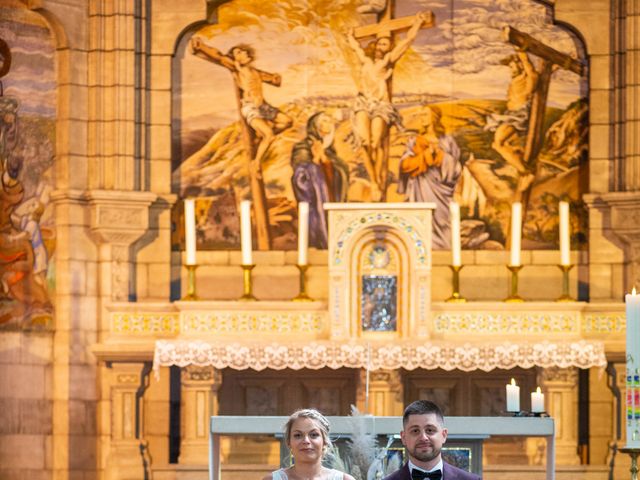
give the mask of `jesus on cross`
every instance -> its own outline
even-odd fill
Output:
[[[431,23],[432,17],[429,12],[421,12],[415,16],[405,38],[394,45],[390,31],[380,31],[369,49],[363,49],[356,38],[355,30],[351,29],[347,35],[348,44],[356,54],[361,66],[360,76],[357,80],[359,90],[354,107],[356,134],[365,151],[365,166],[372,182],[374,198],[384,200],[386,188],[388,145],[388,134],[391,126],[401,126],[401,117],[391,100],[390,80],[396,63],[410,47],[423,25]]]
[[[270,248],[269,219],[261,164],[269,147],[277,134],[292,126],[292,119],[287,115],[266,101],[263,94],[263,82],[275,86],[280,86],[281,78],[280,74],[265,72],[254,67],[255,51],[251,46],[244,44],[234,45],[226,55],[213,47],[204,43],[203,39],[195,35],[191,40],[192,54],[227,68],[233,75],[246,150],[250,158],[249,166],[250,182],[255,218],[256,231],[259,249],[266,250]],[[254,140],[257,135],[258,142],[257,149]]]

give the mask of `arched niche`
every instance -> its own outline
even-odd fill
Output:
[[[324,206],[329,212],[329,304],[331,337],[337,339],[358,337],[371,340],[388,340],[396,338],[429,337],[428,326],[430,312],[431,268],[431,224],[433,205],[428,203],[346,204],[329,203]],[[367,315],[365,304],[373,301],[371,308],[379,313],[384,309],[386,301],[395,312],[392,328],[371,327],[367,322],[371,317]],[[378,286],[382,294],[387,295],[386,300],[370,298]],[[378,284],[379,277],[385,280]]]

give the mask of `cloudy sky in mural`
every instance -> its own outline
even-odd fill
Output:
[[[3,19],[0,36],[10,46],[12,57],[11,71],[2,80],[4,88],[4,94],[20,98],[20,113],[49,117],[55,116],[55,95],[51,95],[55,88],[54,70],[50,68],[53,62],[54,48],[50,39],[50,35],[43,21],[37,15],[29,16],[29,22],[38,22],[42,25],[30,24],[18,17],[21,11],[17,9],[0,9],[0,15]]]
[[[504,99],[510,76],[508,68],[499,64],[501,60],[515,50],[501,38],[502,29],[508,25],[521,30],[565,53],[577,56],[575,44],[568,33],[550,24],[549,9],[530,0],[462,0],[450,1],[410,0],[396,2],[396,17],[414,14],[423,10],[432,10],[436,17],[436,28],[421,30],[412,50],[401,59],[394,72],[394,93],[424,93],[442,95],[454,98],[481,98]],[[361,15],[356,12],[358,1],[328,0],[319,3],[300,0],[290,0],[268,3],[249,0],[237,0],[220,8],[220,24],[206,27],[198,32],[211,45],[225,52],[236,43],[247,43],[255,47],[257,52],[255,67],[282,75],[282,88],[265,86],[266,99],[275,105],[315,96],[354,96],[357,91],[351,71],[344,34],[349,27],[374,22],[374,15]],[[177,114],[183,118],[201,118],[218,128],[238,118],[230,73],[226,70],[190,55],[187,50],[182,67],[182,81],[194,87],[184,90]],[[581,86],[579,76],[559,70],[554,74],[549,97],[549,105],[563,107],[580,96]],[[211,103],[203,103],[201,94],[204,89],[210,92]],[[211,105],[216,105],[215,119],[211,113]],[[317,4],[309,11],[310,3]]]

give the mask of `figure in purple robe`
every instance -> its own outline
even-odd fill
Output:
[[[327,219],[323,204],[327,202],[343,202],[347,200],[348,180],[348,167],[338,156],[334,146],[335,125],[333,119],[322,111],[311,116],[307,123],[307,134],[305,138],[294,145],[291,158],[293,170],[292,183],[294,194],[298,202],[309,202],[309,246],[322,249],[328,249],[328,234]]]

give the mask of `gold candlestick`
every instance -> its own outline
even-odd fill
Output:
[[[571,297],[570,293],[569,272],[574,265],[557,265],[562,270],[563,274],[562,287],[562,295],[555,300],[558,302],[570,302],[577,301]]]
[[[631,457],[631,465],[630,469],[631,475],[631,480],[638,480],[638,469],[637,458],[640,453],[640,449],[636,448],[629,447],[627,448],[621,448],[619,452],[628,453]]]
[[[509,303],[515,303],[524,302],[524,300],[518,293],[518,272],[522,269],[522,265],[508,265],[507,267],[511,273],[511,291],[509,296],[503,301]]]
[[[196,276],[195,272],[198,266],[199,265],[185,265],[188,273],[187,278],[187,291],[186,295],[181,300],[188,301],[194,301],[199,299],[196,293]]]
[[[255,266],[254,264],[246,265],[241,265],[243,272],[243,294],[239,300],[244,301],[256,301],[257,299],[252,292],[252,271]]]
[[[306,272],[310,266],[306,265],[295,265],[299,270],[299,294],[291,300],[293,301],[300,302],[304,302],[313,301],[313,299],[307,294],[306,289]]]
[[[465,303],[466,299],[460,294],[459,279],[459,275],[460,271],[463,267],[462,265],[458,266],[450,265],[453,274],[452,281],[452,285],[453,291],[451,296],[445,300],[446,302],[455,303]]]

